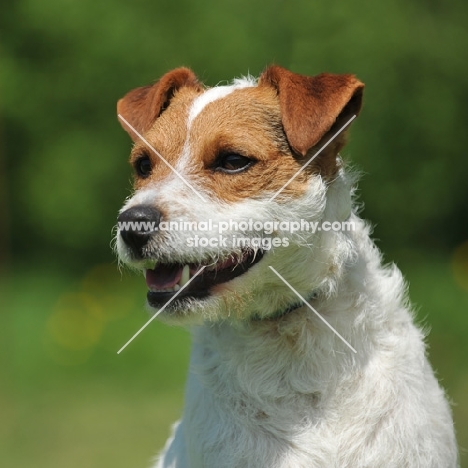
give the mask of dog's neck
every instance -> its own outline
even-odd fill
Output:
[[[235,324],[226,321],[218,324],[204,326],[194,330],[194,347],[192,356],[191,369],[206,391],[216,395],[229,395],[233,398],[252,398],[259,402],[274,404],[278,398],[300,394],[327,394],[327,386],[337,387],[331,380],[338,377],[337,370],[349,371],[354,359],[353,353],[329,330],[320,324],[307,307],[299,305],[292,310],[282,311],[277,316]],[[336,368],[322,367],[320,363],[329,361],[320,355],[333,353],[336,357]],[[327,308],[326,300],[313,300],[309,302],[320,312],[322,308]],[[346,333],[335,322],[334,326],[340,329],[340,334]]]
[[[309,293],[319,292],[316,297],[306,297],[312,306],[358,353],[354,353],[307,305],[285,312],[286,307],[277,313],[271,311],[267,314],[256,311],[263,320],[226,320],[216,323],[207,323],[193,330],[194,340],[187,394],[194,398],[193,405],[198,406],[200,397],[222,408],[223,414],[231,414],[233,418],[249,419],[253,415],[272,415],[268,422],[270,430],[278,431],[289,424],[297,427],[304,412],[308,411],[311,418],[329,401],[341,401],[336,392],[345,393],[357,385],[367,362],[372,359],[376,338],[392,315],[394,320],[408,321],[401,293],[405,288],[400,275],[381,266],[380,254],[370,238],[368,225],[352,213],[350,220],[355,223],[354,231],[318,235],[311,249],[304,245],[304,276],[295,278],[310,281]],[[338,183],[329,188],[324,219],[347,219],[351,205],[350,192],[345,183]],[[369,323],[374,324],[372,329],[367,328]]]
[[[355,353],[305,305],[274,319],[227,321],[202,325],[193,330],[193,343],[184,417],[186,427],[197,428],[202,433],[209,430],[222,431],[196,441],[215,453],[223,443],[237,444],[233,452],[242,454],[245,444],[260,437],[262,443],[254,443],[252,450],[268,445],[268,441],[285,441],[285,445],[270,446],[271,452],[281,452],[296,444],[298,439],[323,422],[325,412],[329,421],[338,421],[344,431],[353,431],[356,423],[363,418],[362,409],[371,401],[382,376],[380,365],[382,352],[381,344],[389,335],[389,323],[398,324],[399,329],[411,329],[411,318],[405,308],[404,285],[398,269],[382,267],[379,252],[369,237],[369,229],[363,221],[352,215],[357,229],[340,240],[351,245],[349,257],[341,257],[343,263],[331,269],[329,277],[323,282],[317,297],[310,300],[310,305],[342,336],[356,349]],[[384,353],[394,354],[399,362],[407,362],[411,340],[402,344],[389,337]],[[240,454],[231,466],[245,466]],[[203,414],[204,427],[200,425],[199,413]],[[361,399],[356,403],[356,391]],[[370,420],[369,427],[376,421]]]
[[[279,320],[300,308],[304,307],[304,304],[302,300],[298,300],[285,308],[280,309],[274,313],[266,317],[262,317],[259,315],[254,315],[252,319],[253,322],[263,320],[274,321]],[[317,289],[306,295],[305,300],[307,302],[317,299],[319,294],[319,290]]]
[[[379,281],[386,281],[384,269],[374,271],[379,263],[379,254],[367,235],[367,226],[357,218],[358,230],[351,235],[361,237],[361,249],[356,254],[353,263],[340,269],[340,278],[330,278],[329,292],[322,291],[316,296],[309,298],[309,302],[317,312],[357,350],[357,355],[306,306],[296,307],[288,312],[280,311],[277,315],[266,319],[234,322],[226,321],[216,324],[208,324],[194,329],[194,346],[191,365],[192,372],[204,389],[214,395],[242,395],[242,399],[250,397],[259,402],[277,399],[287,395],[291,396],[301,394],[326,395],[329,388],[338,388],[337,381],[344,382],[352,369],[367,360],[368,350],[366,346],[371,338],[368,331],[361,329],[362,323],[366,323],[363,317],[380,304],[370,304],[368,297],[373,295],[370,290],[374,287],[373,276],[379,274]],[[330,361],[330,353],[334,356],[335,366],[321,364]],[[390,300],[383,296],[381,306]],[[362,242],[362,237],[367,237],[366,242]]]

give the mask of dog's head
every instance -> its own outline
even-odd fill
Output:
[[[354,76],[326,74],[310,77],[295,74],[278,66],[271,66],[264,71],[257,82],[251,78],[236,80],[230,85],[205,89],[190,69],[180,68],[169,72],[154,84],[131,91],[117,103],[120,123],[134,141],[130,159],[135,173],[134,193],[122,208],[118,219],[117,250],[121,261],[145,272],[149,307],[159,308],[173,298],[163,315],[167,318],[182,317],[196,321],[235,318],[266,317],[297,301],[295,295],[269,267],[273,266],[296,290],[305,295],[318,288],[333,266],[333,248],[329,240],[331,233],[306,228],[306,223],[344,221],[350,214],[350,189],[343,180],[338,152],[345,143],[345,128],[360,111],[363,86]]]

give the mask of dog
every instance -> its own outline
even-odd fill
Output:
[[[117,102],[119,120],[134,142],[130,160],[135,172],[134,192],[119,212],[116,244],[120,262],[144,272],[148,286],[147,307],[164,322],[191,327],[193,342],[183,415],[154,466],[158,468],[450,468],[458,466],[458,453],[450,407],[427,359],[423,331],[415,325],[401,272],[394,266],[383,266],[380,252],[370,238],[370,226],[360,219],[354,195],[356,176],[340,158],[350,124],[360,112],[364,85],[355,76],[328,74],[302,76],[274,64],[266,68],[257,80],[248,76],[224,86],[206,88],[189,68],[179,68],[169,72],[152,85],[134,89]]]

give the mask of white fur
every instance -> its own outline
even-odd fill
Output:
[[[248,219],[267,220],[273,219],[331,221],[349,218],[356,224],[356,231],[284,234],[291,240],[289,247],[272,250],[245,274],[229,282],[222,291],[203,301],[194,300],[185,310],[182,324],[193,324],[193,344],[184,413],[156,464],[156,468],[452,468],[458,467],[456,443],[450,408],[427,360],[423,332],[414,325],[402,275],[395,266],[382,266],[380,253],[371,240],[368,226],[351,210],[353,178],[343,168],[330,186],[319,177],[311,177],[307,194],[293,200],[266,202],[272,194],[265,193],[265,200],[250,200],[229,204],[211,198],[204,204],[186,188],[176,193],[169,180],[161,187],[134,194],[123,209],[148,201],[160,207],[169,219],[198,220]],[[195,250],[187,246],[187,237],[195,233],[171,231],[152,240],[150,247],[154,259],[185,263],[223,259],[234,253],[228,249],[208,248]],[[305,297],[318,293],[309,303],[358,351],[356,355],[305,306],[278,319],[268,320],[269,316],[296,302],[296,296],[268,269],[270,264]],[[120,258],[132,264],[119,237],[117,243]],[[192,110],[195,117],[211,98],[205,97]],[[143,268],[142,262],[132,262],[136,268]],[[219,98],[225,91],[211,94]]]
[[[229,95],[236,90],[248,87],[255,86],[255,81],[250,77],[246,78],[234,80],[231,85],[221,86],[210,88],[194,100],[190,108],[187,120],[187,137],[184,144],[181,156],[178,160],[175,168],[182,177],[188,178],[187,170],[192,159],[191,150],[191,129],[194,121],[203,111],[207,105],[223,98]],[[176,176],[173,173],[170,178],[170,184],[166,183],[166,189],[171,191],[175,194],[179,194],[186,191],[186,187],[183,187],[184,183]],[[200,193],[203,193],[203,184],[197,184],[196,190]],[[192,192],[190,196],[194,194]]]
[[[212,87],[207,90],[197,98],[193,102],[189,112],[187,124],[189,130],[195,119],[203,110],[208,104],[224,97],[230,94],[237,89],[254,86],[254,83],[248,79],[240,79],[235,81],[232,85]]]

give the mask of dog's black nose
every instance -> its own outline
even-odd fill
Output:
[[[161,218],[161,214],[155,207],[148,205],[137,205],[121,213],[118,218],[118,226],[120,234],[123,240],[132,251],[136,257],[141,257],[143,248],[147,243],[154,231],[159,225]]]

